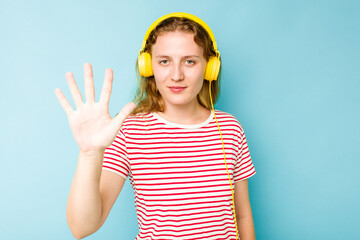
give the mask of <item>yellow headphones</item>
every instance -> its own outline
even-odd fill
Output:
[[[148,38],[150,34],[155,28],[159,23],[166,19],[173,17],[184,17],[194,21],[202,26],[207,32],[211,38],[213,47],[216,53],[216,56],[211,56],[207,64],[205,72],[204,79],[209,80],[207,81],[217,80],[221,64],[220,59],[220,54],[217,49],[217,45],[216,44],[214,35],[209,27],[204,21],[197,17],[191,14],[180,12],[171,13],[164,16],[155,21],[149,28],[146,33],[143,41],[141,50],[139,51],[138,64],[139,72],[141,76],[145,77],[149,77],[153,76],[153,73],[151,63],[151,56],[149,52],[145,52],[146,43]]]

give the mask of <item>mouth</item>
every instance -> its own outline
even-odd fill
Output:
[[[183,91],[186,87],[174,86],[173,87],[169,87],[169,88],[171,91],[176,93],[179,92]]]

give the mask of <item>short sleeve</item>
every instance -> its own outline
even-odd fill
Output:
[[[256,172],[252,161],[246,139],[245,134],[242,128],[241,128],[239,140],[238,145],[239,143],[239,147],[237,155],[234,173],[233,177],[234,181],[235,182],[247,179],[254,175],[255,175]]]
[[[122,130],[120,130],[117,135],[113,142],[110,146],[105,149],[103,161],[103,170],[108,170],[113,172],[117,174],[126,179],[129,174],[130,170],[130,166],[127,154],[125,136]]]

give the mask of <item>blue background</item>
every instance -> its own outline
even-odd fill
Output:
[[[248,180],[257,240],[358,239],[360,184],[358,170],[360,166],[360,1],[281,0],[265,1],[256,0],[228,1],[191,0],[173,1],[59,1],[9,1],[0,0],[0,78],[1,128],[0,147],[1,155],[0,188],[0,239],[74,239],[66,223],[66,202],[78,159],[78,148],[68,125],[67,118],[54,93],[55,88],[60,87],[68,99],[72,100],[64,75],[69,71],[73,72],[83,93],[83,63],[90,62],[93,66],[96,90],[100,92],[106,67],[114,69],[114,84],[110,107],[112,117],[132,98],[136,85],[134,66],[145,32],[152,22],[161,16],[171,12],[183,11],[197,15],[210,25],[215,35],[222,58],[223,69],[221,96],[215,108],[234,114],[244,126],[257,175]],[[87,239],[133,239],[138,231],[131,187],[128,180],[104,226]]]

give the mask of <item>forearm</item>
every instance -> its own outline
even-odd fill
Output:
[[[253,220],[252,216],[248,216],[250,217],[246,217],[237,219],[237,225],[240,238],[240,240],[255,240],[255,232]]]
[[[100,191],[99,187],[103,160],[103,152],[98,152],[90,154],[87,154],[80,152],[77,168],[75,174],[70,191],[68,200],[67,211],[67,220],[70,228],[76,238],[81,238],[91,234],[98,229],[102,210]]]

